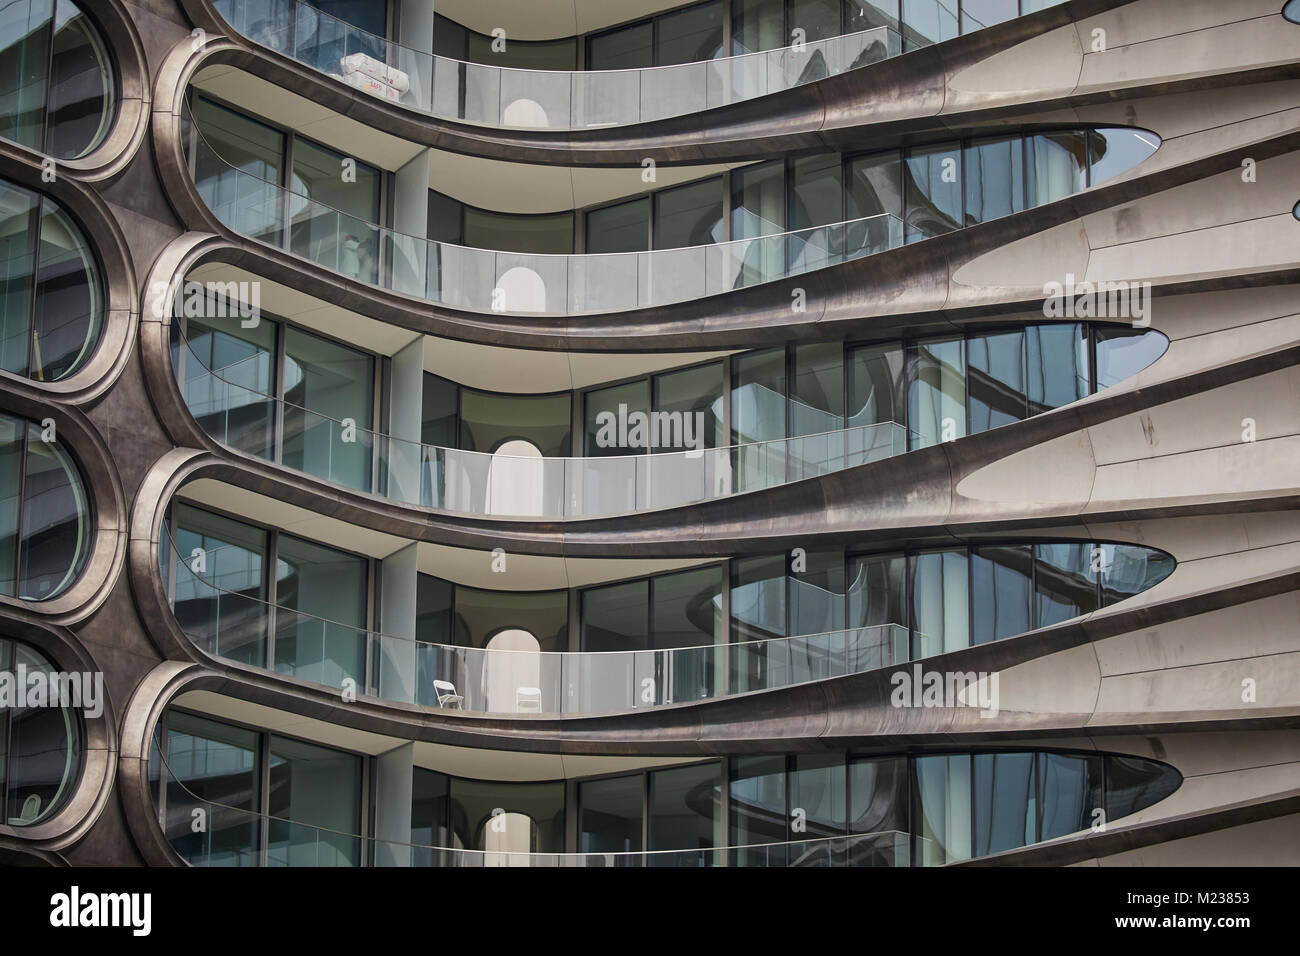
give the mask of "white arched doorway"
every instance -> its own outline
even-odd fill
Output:
[[[513,312],[546,312],[546,290],[545,283],[537,271],[526,266],[514,266],[503,272],[496,284],[496,288],[500,295],[500,311]]]
[[[528,855],[531,851],[533,820],[525,814],[517,812],[494,813],[485,823],[484,844],[484,867],[528,867],[531,861]]]
[[[543,709],[543,689],[541,685],[541,658],[540,643],[534,635],[522,628],[507,628],[494,635],[486,644],[487,658],[482,678],[486,709],[490,712],[503,713],[541,713]]]
[[[526,128],[544,128],[548,126],[548,116],[541,104],[531,98],[520,98],[505,106],[502,113],[502,125],[507,127]]]
[[[544,487],[544,461],[540,448],[523,438],[505,441],[494,453],[487,475],[486,514],[525,517],[543,515]]]

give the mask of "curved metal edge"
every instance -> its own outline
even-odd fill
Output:
[[[1104,831],[1085,833],[951,865],[963,867],[1033,866],[1061,866],[1091,863],[1104,863],[1107,857],[1195,836],[1300,813],[1300,789],[1291,789],[1279,793],[1143,822],[1118,826],[1108,825]]]
[[[65,804],[52,818],[35,826],[18,828],[0,824],[0,847],[9,846],[36,853],[48,862],[54,862],[54,855],[82,840],[98,819],[113,792],[118,744],[114,709],[106,687],[103,712],[95,720],[80,714],[84,735],[81,766],[75,787]],[[0,611],[0,628],[5,636],[36,647],[62,671],[92,673],[97,670],[94,660],[71,631],[35,619],[33,615],[7,609]]]
[[[57,440],[71,455],[80,469],[83,491],[93,508],[94,524],[87,543],[88,555],[81,574],[68,590],[50,600],[36,601],[0,596],[0,608],[13,608],[59,624],[75,623],[91,615],[109,596],[126,560],[127,535],[124,529],[127,509],[120,479],[110,450],[100,433],[79,408],[52,403],[41,390],[23,381],[1,380],[0,385],[0,407],[16,416],[39,423],[46,419],[53,420]]]
[[[962,479],[1006,456],[1113,419],[1300,363],[1300,344],[1210,367],[1142,388],[1105,395],[991,431],[820,476],[680,507],[606,517],[537,520],[499,519],[437,511],[326,483],[307,474],[231,450],[203,433],[185,405],[175,381],[161,323],[150,322],[142,335],[142,364],[160,421],[173,441],[191,446],[161,459],[147,481],[168,484],[168,498],[182,483],[205,476],[360,526],[408,539],[487,552],[507,541],[513,553],[557,557],[621,557],[640,552],[661,556],[710,557],[762,547],[780,551],[792,539],[804,546],[873,541],[897,544],[960,538],[991,527],[1022,531],[1077,518],[1089,502],[1057,502],[999,517],[957,492]],[[1247,501],[1179,505],[1090,515],[1094,521],[1168,516],[1192,509],[1202,513],[1286,507],[1288,498],[1261,496]],[[133,530],[133,540],[156,540],[158,515],[144,534]],[[135,509],[158,507],[158,499],[140,494]]]
[[[488,158],[565,165],[639,165],[646,156],[664,164],[741,161],[775,151],[821,150],[844,138],[845,131],[863,127],[903,134],[941,122],[950,76],[1016,44],[1129,3],[1134,0],[1075,0],[823,80],[703,112],[633,125],[569,131],[538,131],[495,129],[440,118],[378,100],[335,81],[285,55],[257,45],[229,27],[208,0],[178,0],[188,17],[201,29],[232,40],[231,63],[283,88],[310,90],[311,99],[339,113],[431,147]],[[1115,98],[1111,93],[1036,101],[1033,109],[1067,109],[1086,101],[1102,102]],[[991,102],[989,106],[1025,111],[1025,104],[1010,97],[1007,103]]]
[[[1108,715],[1101,722],[1088,713],[1002,713],[986,719],[973,707],[898,708],[892,704],[894,667],[845,677],[703,701],[679,703],[636,713],[547,717],[457,714],[372,698],[346,701],[332,689],[202,654],[180,632],[158,587],[146,617],[171,631],[170,641],[189,644],[188,661],[172,660],[158,667],[168,675],[164,682],[143,681],[130,707],[143,695],[153,694],[147,733],[128,721],[136,759],[147,759],[148,735],[162,710],[183,692],[202,690],[332,724],[398,739],[522,753],[694,757],[736,754],[835,751],[850,746],[865,753],[882,753],[902,747],[925,750],[1048,739],[1200,731],[1300,727],[1300,705],[1229,711],[1201,711],[1160,715]],[[1100,611],[1071,623],[926,659],[925,667],[944,671],[1004,671],[1019,664],[1129,632],[1292,591],[1300,584],[1300,571],[1294,570],[1118,612]]]
[[[185,161],[179,128],[183,96],[197,70],[210,60],[219,61],[234,48],[230,40],[211,40],[196,51],[188,39],[173,47],[157,76],[152,131],[156,164],[167,200],[186,229],[222,238],[186,264],[190,268],[204,261],[224,261],[283,284],[300,287],[305,280],[335,305],[412,331],[473,343],[554,351],[680,351],[758,347],[789,342],[951,331],[1005,312],[1042,308],[1042,289],[992,290],[954,285],[952,277],[965,264],[1012,242],[1073,221],[1082,225],[1087,216],[1239,167],[1240,149],[1230,148],[1079,193],[1035,208],[827,268],[695,300],[605,314],[573,316],[525,313],[488,313],[452,308],[349,279],[305,258],[243,237],[224,226],[201,199]],[[1192,281],[1152,283],[1155,296],[1278,282],[1278,269]],[[1260,161],[1300,149],[1300,129],[1251,143],[1251,155]],[[790,309],[791,291],[802,288],[806,311],[796,314]]]
[[[85,403],[101,397],[115,382],[131,359],[138,317],[135,267],[130,248],[114,214],[96,189],[74,178],[58,176],[51,183],[43,182],[41,164],[8,142],[0,141],[0,159],[4,164],[4,177],[21,186],[50,197],[71,214],[87,240],[97,263],[104,301],[99,339],[89,360],[73,374],[57,382],[41,383],[7,372],[0,372],[0,380],[28,385],[39,390],[51,401]]]
[[[113,181],[132,163],[146,137],[150,110],[150,90],[147,55],[134,21],[122,0],[100,0],[92,5],[83,3],[82,11],[102,35],[112,58],[116,75],[115,112],[112,126],[104,140],[87,155],[78,159],[55,160],[57,173],[82,182],[102,184]],[[7,140],[3,144],[39,167],[48,157],[40,152]]]
[[[121,745],[118,757],[118,791],[122,812],[137,850],[148,866],[186,866],[185,862],[174,852],[164,834],[155,809],[155,803],[149,784],[148,766],[152,736],[167,704],[202,672],[194,664],[164,660],[145,676],[137,686],[125,708],[122,722]]]

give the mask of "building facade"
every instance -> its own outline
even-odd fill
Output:
[[[1296,864],[1300,835],[1300,328],[1300,0],[619,0],[599,3],[432,0],[10,0],[0,8],[0,221],[3,225],[0,358],[0,861],[168,866],[816,866]]]

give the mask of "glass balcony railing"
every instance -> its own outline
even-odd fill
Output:
[[[870,671],[910,660],[908,628],[890,624],[744,642],[664,649],[597,652],[519,651],[435,644],[341,623],[218,586],[195,569],[195,556],[180,552],[165,525],[161,572],[179,625],[193,643],[206,653],[262,667],[269,658],[275,671],[333,688],[356,687],[358,694],[432,708],[476,713],[549,715],[618,713],[790,686]],[[206,568],[219,565],[211,550],[201,558]],[[366,659],[374,662],[367,680]]]
[[[193,123],[187,107],[181,120],[186,154],[200,197],[220,222],[241,235],[279,247],[354,280],[451,307],[473,311],[568,315],[609,313],[690,301],[822,269],[904,245],[904,228],[900,218],[885,214],[776,234],[680,248],[608,254],[562,255],[506,252],[458,246],[406,235],[339,211],[227,163]]]
[[[687,505],[831,473],[907,452],[907,428],[895,422],[882,422],[810,435],[717,447],[603,457],[516,457],[428,445],[399,439],[305,409],[224,378],[212,371],[178,334],[178,377],[184,400],[199,425],[219,443],[273,461],[277,422],[283,448],[291,450],[293,466],[323,480],[428,508],[478,516],[555,519],[606,516]]]
[[[456,60],[418,51],[359,29],[310,5],[292,0],[215,0],[215,8],[234,32],[379,99],[442,118],[491,127],[567,130],[637,124],[695,113],[764,96],[854,70],[903,53],[900,34],[886,26],[763,52],[653,68],[577,72],[519,69]]]
[[[714,866],[804,867],[902,867],[910,865],[912,835],[899,830],[850,834],[787,842],[708,848],[627,852],[527,852],[504,849],[487,850],[432,846],[388,840],[299,822],[210,800],[196,794],[177,777],[155,748],[156,774],[163,777],[165,795],[156,809],[167,840],[177,854],[193,867],[289,866],[532,867],[691,867]]]

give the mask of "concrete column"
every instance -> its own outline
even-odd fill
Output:
[[[404,50],[400,51],[392,64],[407,73],[411,84],[407,96],[420,108],[429,110],[432,98],[432,59],[434,19],[434,0],[398,0],[398,42]]]
[[[413,743],[406,743],[378,756],[375,761],[374,787],[375,813],[375,865],[408,867],[412,864],[410,847],[411,837],[411,817],[413,786]]]
[[[416,702],[417,650],[415,639],[417,576],[417,544],[411,544],[384,559],[381,564],[380,638],[378,642],[378,684],[380,697],[410,703]]]
[[[423,337],[417,335],[414,340],[395,354],[390,363],[388,406],[388,434],[392,440],[386,443],[381,461],[387,461],[388,497],[401,501],[421,505],[422,452],[420,444],[422,429],[423,357]]]
[[[392,280],[395,291],[422,298],[426,296],[428,268],[427,228],[431,151],[424,149],[393,173],[392,267]]]

